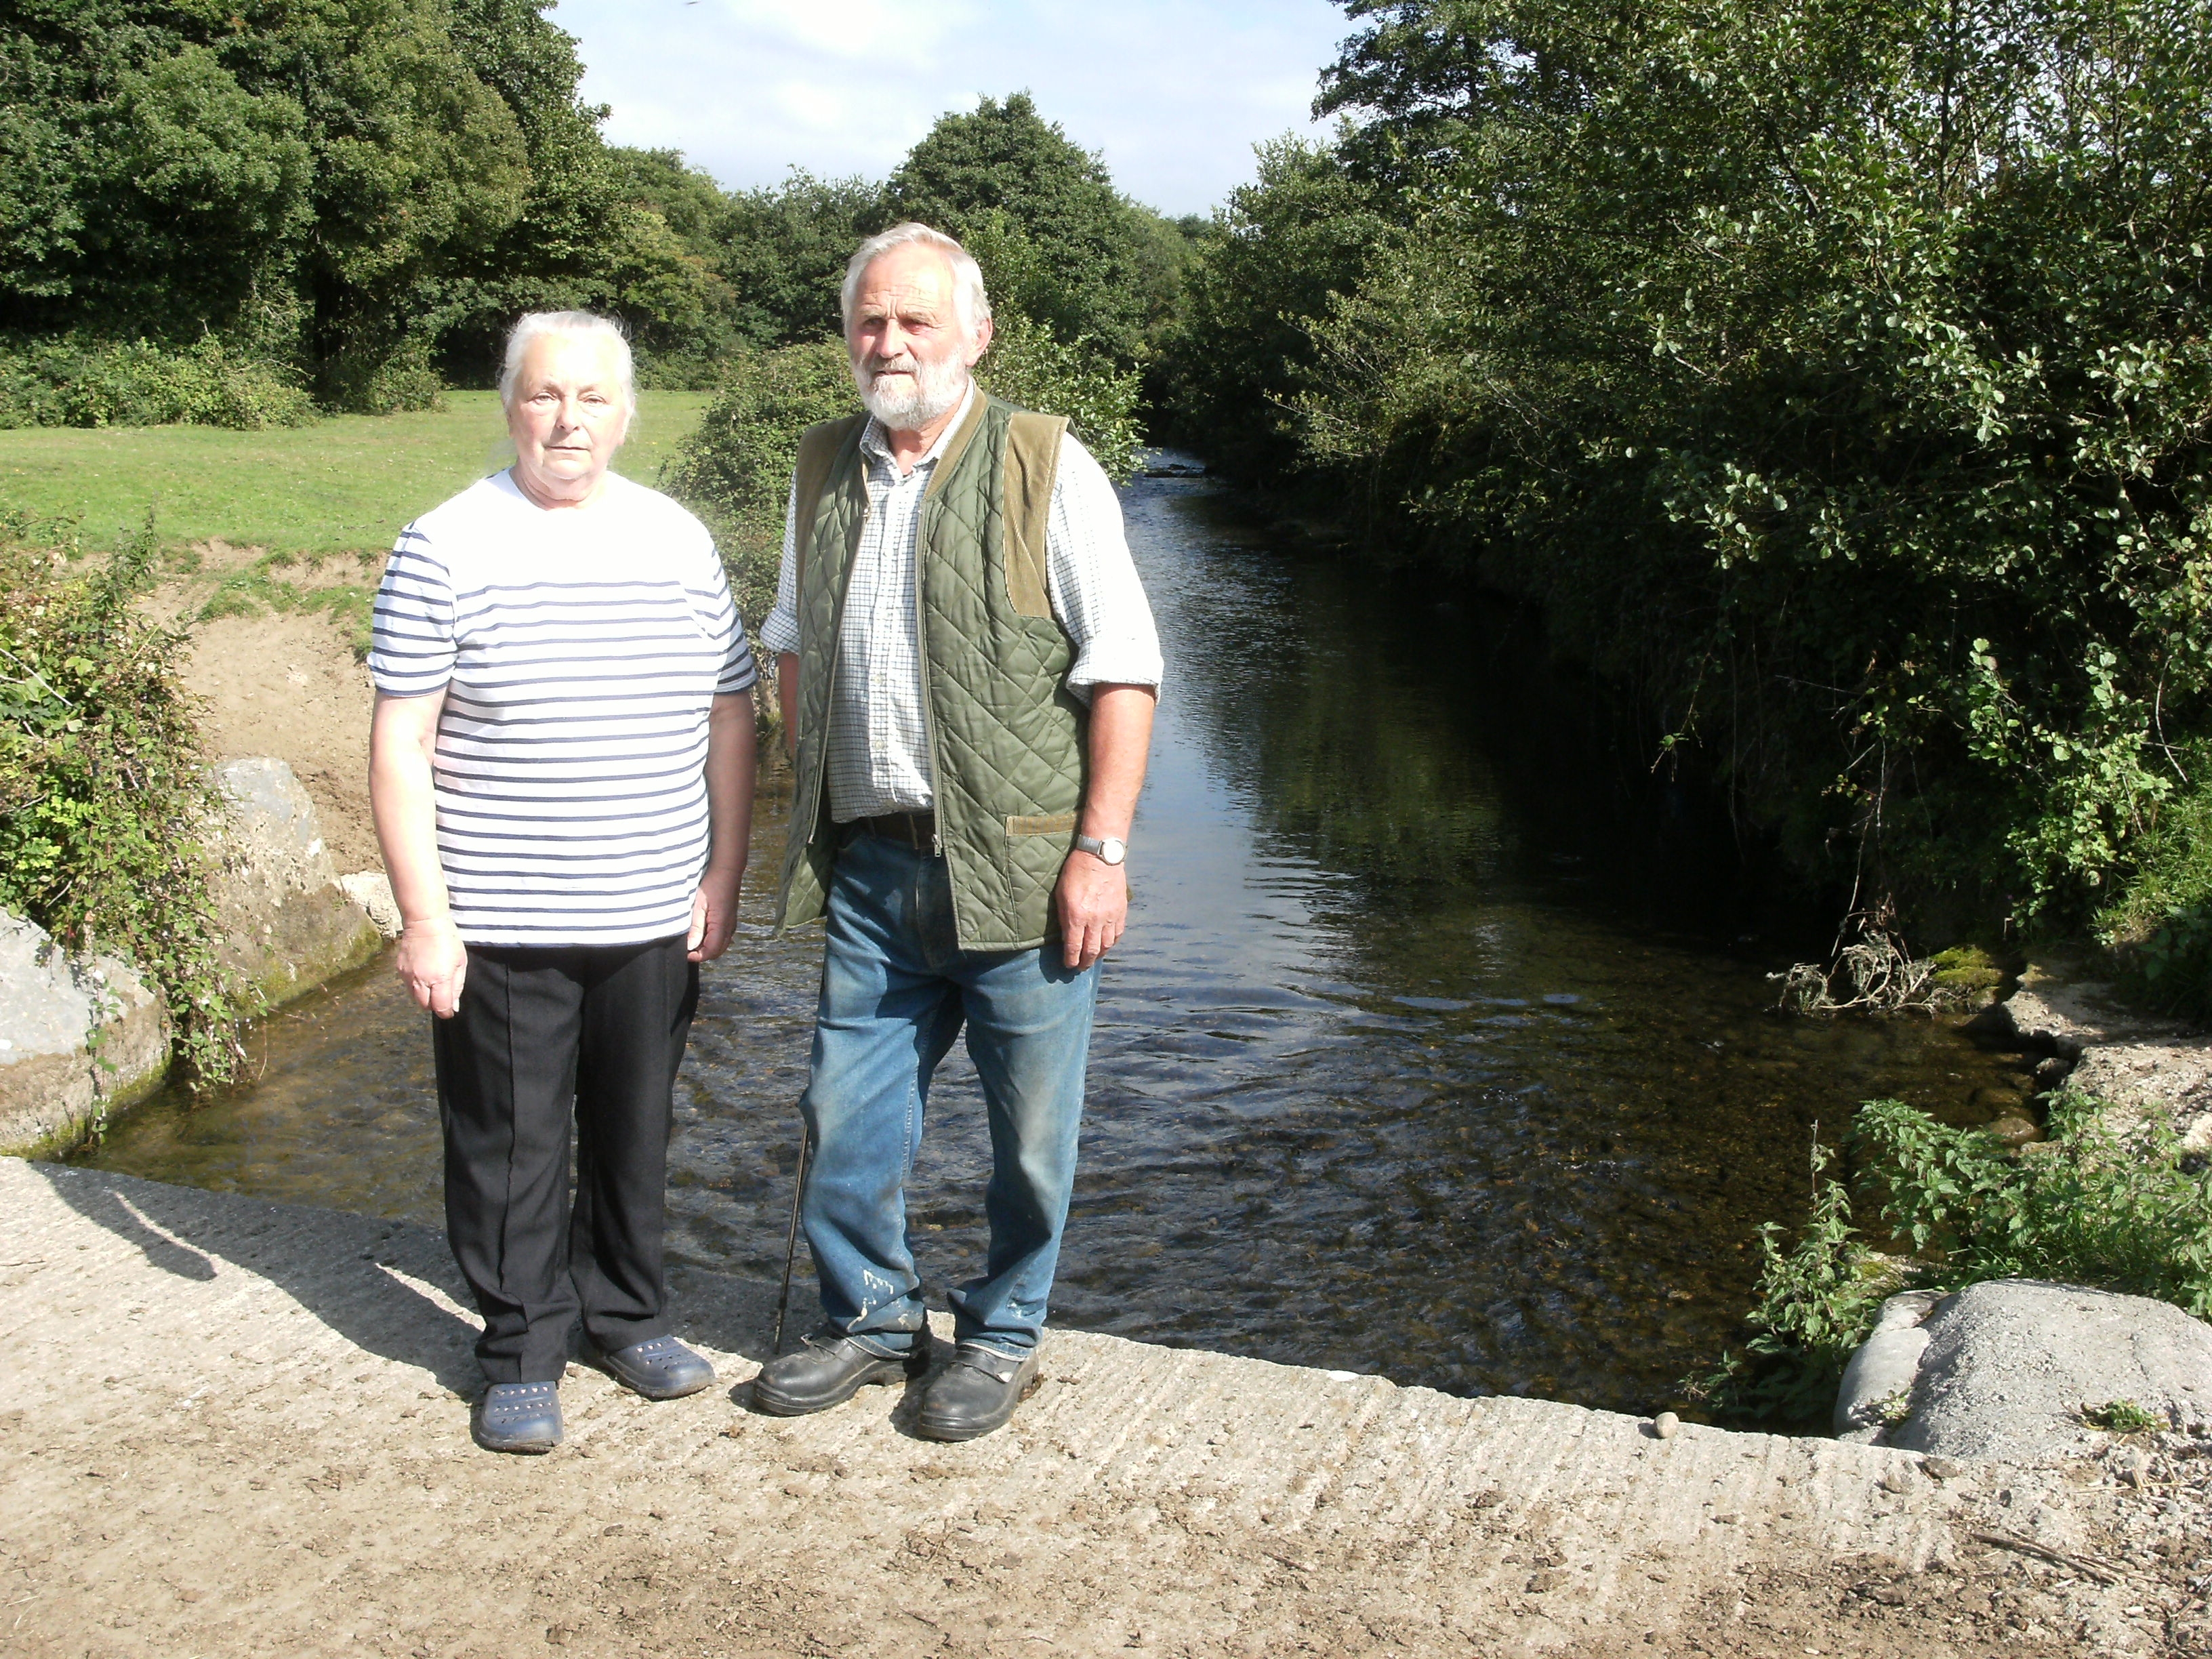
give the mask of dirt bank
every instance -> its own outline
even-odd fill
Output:
[[[93,1656],[248,1654],[515,1655],[956,1655],[1132,1652],[1181,1655],[1815,1654],[1899,1656],[2205,1651],[2203,1602],[2186,1584],[2203,1545],[2207,1458],[2180,1462],[2185,1480],[2124,1486],[2103,1466],[1931,1469],[1911,1454],[1692,1428],[1662,1442],[1639,1420],[1528,1400],[1461,1400],[1383,1382],[1073,1334],[1054,1338],[1043,1387],[1006,1432],[957,1448],[914,1438],[911,1401],[879,1390],[818,1418],[780,1423],[743,1408],[770,1309],[766,1289],[696,1274],[678,1284],[685,1328],[737,1386],[656,1407],[575,1370],[563,1389],[572,1441],[545,1460],[499,1459],[470,1447],[462,1397],[477,1381],[443,1242],[422,1230],[88,1172],[0,1162],[0,1318],[11,1361],[1,1376],[0,1654]]]

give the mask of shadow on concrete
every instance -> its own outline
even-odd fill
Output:
[[[140,1251],[152,1267],[179,1278],[206,1284],[217,1278],[219,1260],[275,1284],[328,1328],[367,1352],[430,1371],[441,1387],[471,1397],[483,1382],[473,1352],[479,1328],[417,1287],[428,1286],[464,1309],[473,1304],[441,1233],[409,1224],[176,1186],[106,1171],[36,1162],[30,1165],[72,1209]],[[742,1358],[766,1359],[772,1340],[777,1287],[678,1264],[669,1273],[675,1332],[679,1337]]]
[[[179,1278],[204,1283],[216,1279],[217,1260],[273,1283],[329,1328],[366,1352],[429,1371],[441,1386],[459,1395],[474,1395],[483,1382],[472,1351],[478,1328],[406,1281],[417,1280],[466,1307],[470,1296],[440,1235],[415,1225],[177,1187],[105,1171],[41,1163],[30,1164],[70,1207],[142,1252],[153,1267]]]

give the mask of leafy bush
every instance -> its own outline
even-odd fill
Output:
[[[1117,368],[1109,356],[1086,336],[1062,343],[1048,326],[1013,311],[999,314],[994,343],[977,368],[977,379],[997,396],[1037,412],[1066,416],[1071,428],[1114,481],[1123,483],[1133,476],[1140,456],[1143,438],[1137,414],[1140,375]]]
[[[2195,781],[2166,803],[2136,849],[2136,868],[2118,900],[2097,917],[2098,936],[2112,952],[2118,981],[2133,1000],[2160,1011],[2200,1020],[2212,1020],[2212,786],[2205,782],[2212,744],[2184,757],[2184,769]]]
[[[153,526],[94,575],[74,575],[66,553],[40,544],[36,527],[15,518],[0,521],[0,905],[29,916],[71,948],[115,953],[145,972],[165,998],[187,1077],[206,1085],[228,1080],[243,1056],[237,1036],[241,1015],[216,957],[204,831],[218,807],[179,678],[183,639],[144,619],[135,604],[154,581]]]
[[[186,348],[163,348],[143,339],[121,343],[65,337],[0,343],[0,428],[46,426],[104,427],[188,423],[243,429],[305,425],[316,416],[312,399],[294,374],[244,355],[210,335]]]
[[[726,386],[664,474],[663,485],[698,514],[717,538],[741,613],[756,627],[772,605],[799,435],[810,425],[859,411],[846,349],[840,340],[829,339],[739,356],[727,367]],[[1086,340],[1062,343],[1044,326],[1009,311],[999,316],[996,342],[977,368],[977,379],[996,394],[1035,410],[1068,416],[1072,429],[1117,482],[1133,476],[1140,448],[1135,410],[1139,378],[1119,368]]]
[[[1953,1291],[1974,1283],[2019,1276],[2060,1279],[2171,1301],[2199,1318],[2212,1315],[2212,1170],[2184,1155],[2179,1135],[2156,1118],[2117,1130],[2101,1102],[2069,1091],[2051,1099],[2046,1141],[2014,1155],[1987,1131],[1949,1128],[1899,1101],[1870,1102],[1860,1109],[1851,1135],[1862,1192],[1879,1195],[1888,1232],[1913,1252],[1909,1264],[1875,1256],[1850,1223],[1850,1201],[1838,1182],[1821,1182],[1808,1228],[1791,1251],[1777,1248],[1778,1228],[1762,1229],[1765,1266],[1745,1346],[1692,1390],[1728,1415],[1802,1419],[1824,1412],[1852,1350],[1867,1337],[1883,1297],[1905,1286]]]
[[[746,355],[731,362],[725,388],[665,470],[661,484],[701,517],[716,538],[740,613],[756,628],[772,607],[792,474],[799,434],[811,424],[850,414],[859,408],[842,343],[830,339]]]

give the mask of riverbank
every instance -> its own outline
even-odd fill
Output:
[[[13,1359],[0,1386],[0,1457],[9,1492],[0,1653],[517,1655],[564,1646],[597,1654],[1929,1654],[2203,1651],[2179,1538],[2204,1527],[2209,1459],[2173,1486],[2121,1485],[2093,1459],[2034,1468],[1932,1464],[1905,1452],[1687,1427],[1662,1441],[1644,1420],[1526,1399],[1461,1399],[1387,1382],[1080,1334],[1054,1335],[1042,1388],[1006,1432],[958,1447],[913,1437],[913,1402],[879,1390],[813,1419],[770,1420],[742,1405],[773,1315],[772,1288],[691,1272],[677,1284],[683,1333],[713,1353],[723,1385],[686,1401],[652,1406],[574,1366],[564,1389],[570,1443],[543,1461],[483,1455],[466,1437],[472,1332],[441,1238],[424,1229],[52,1166],[0,1161],[0,1318]]]

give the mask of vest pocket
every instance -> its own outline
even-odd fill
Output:
[[[1076,829],[1078,816],[1074,811],[1057,814],[1037,816],[1008,816],[1006,820],[1008,840],[1029,836],[1071,834]]]

